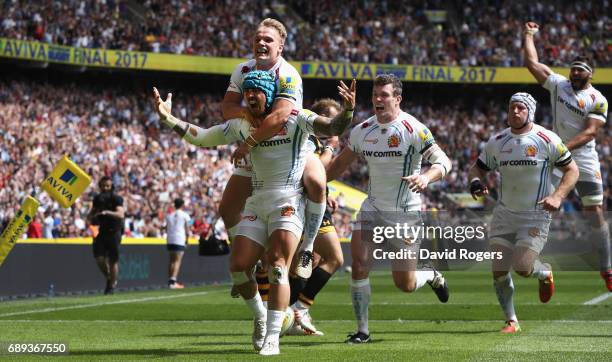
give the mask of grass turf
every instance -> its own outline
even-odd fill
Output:
[[[555,275],[557,293],[549,304],[540,304],[537,295],[537,281],[515,277],[515,305],[524,332],[517,335],[500,335],[498,331],[503,326],[503,317],[495,297],[490,276],[484,272],[458,272],[446,273],[451,291],[449,304],[440,304],[427,286],[409,296],[396,290],[388,273],[377,272],[371,276],[372,296],[370,311],[372,344],[352,346],[343,343],[347,333],[355,330],[347,274],[334,278],[319,296],[311,312],[318,328],[326,333],[321,337],[284,337],[281,342],[281,359],[308,360],[506,360],[612,360],[612,297],[592,306],[583,303],[607,292],[597,273],[575,272],[560,272]],[[240,300],[230,298],[228,285],[149,292],[119,293],[113,296],[62,297],[4,302],[0,304],[0,342],[69,342],[70,354],[52,358],[86,360],[170,358],[174,359],[223,360],[255,360],[263,358],[253,352],[250,342],[252,324],[248,310]],[[49,360],[50,356],[21,355],[17,358]]]

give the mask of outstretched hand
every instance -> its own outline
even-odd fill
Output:
[[[341,83],[337,86],[339,94],[343,100],[343,106],[345,110],[354,110],[356,102],[356,80],[353,78],[350,88],[342,81],[339,82]]]
[[[164,101],[161,97],[156,87],[153,87],[153,94],[155,102],[155,108],[157,112],[161,117],[165,119],[171,114],[172,104],[172,93],[168,93],[166,100]]]

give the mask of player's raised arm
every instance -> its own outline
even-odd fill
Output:
[[[539,31],[539,25],[533,22],[528,22],[525,24],[523,49],[524,51],[524,61],[525,65],[540,85],[543,84],[551,73],[552,75],[552,70],[547,65],[540,63],[538,57],[533,38],[535,34]]]
[[[343,100],[343,110],[333,118],[330,118],[319,116],[313,122],[315,134],[325,136],[338,136],[342,134],[351,123],[356,100],[356,80],[353,78],[350,88],[341,80],[337,88],[340,96]]]
[[[241,94],[236,92],[230,91],[228,90],[225,94],[221,106],[223,119],[227,120],[237,118],[241,118],[248,119],[249,114],[248,109],[241,104],[243,98]]]
[[[165,101],[163,101],[158,90],[154,86],[153,93],[155,104],[155,108],[158,113],[163,124],[171,129],[188,142],[197,146],[206,147],[213,147],[218,145],[227,144],[228,142],[223,130],[225,126],[221,125],[214,126],[208,129],[204,129],[200,127],[181,120],[175,117],[171,113],[171,92]]]

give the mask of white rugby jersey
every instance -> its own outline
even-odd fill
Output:
[[[268,71],[275,77],[277,90],[276,97],[286,99],[292,102],[295,108],[300,109],[303,107],[303,89],[301,77],[295,68],[291,65],[283,58],[279,56],[279,61]],[[256,60],[252,59],[238,65],[235,69],[231,76],[229,85],[227,91],[243,94],[242,84],[245,76],[249,72],[256,69]]]
[[[510,210],[519,211],[538,210],[542,208],[536,203],[552,193],[551,172],[554,167],[561,167],[570,163],[573,157],[561,140],[555,133],[534,123],[532,129],[527,133],[519,135],[513,134],[509,128],[490,138],[478,159],[477,163],[480,168],[486,170],[498,170],[501,176],[500,194],[499,201]]]
[[[249,152],[253,170],[251,181],[254,191],[263,190],[297,190],[302,188],[302,176],[308,151],[307,142],[309,135],[313,133],[314,121],[318,115],[308,110],[294,110],[280,132],[272,138],[261,142]],[[224,124],[215,127],[221,126],[227,143],[238,141],[244,141],[250,134],[252,130],[250,123],[242,119],[231,119]]]
[[[563,142],[567,142],[574,137],[584,129],[587,118],[593,118],[606,123],[608,108],[608,104],[606,98],[597,90],[592,86],[584,90],[574,91],[571,86],[571,82],[563,76],[552,72],[543,85],[550,93],[554,120],[553,127],[553,131],[559,135]],[[589,159],[594,157],[598,167],[597,155],[595,149],[595,140],[592,140],[583,146],[572,151],[574,159],[579,163],[583,159]]]
[[[408,186],[408,182],[401,177],[420,173],[422,153],[435,143],[433,136],[427,127],[410,115],[401,111],[398,117],[390,123],[383,124],[379,123],[375,115],[350,130],[349,145],[353,151],[362,155],[367,162],[369,171],[368,198],[374,207],[382,211],[420,211],[422,202],[420,194],[412,192]]]
[[[179,209],[170,214],[166,216],[167,238],[167,243],[177,245],[185,245],[186,241],[186,226],[191,220],[189,215],[184,211]]]

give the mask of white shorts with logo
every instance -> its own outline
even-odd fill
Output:
[[[299,190],[265,190],[267,191],[256,190],[252,196],[247,199],[245,208],[242,214],[242,219],[238,225],[237,234],[245,236],[267,249],[269,236],[276,230],[286,230],[292,232],[299,241],[302,234],[304,223],[305,200],[301,189]]]
[[[603,188],[601,170],[597,153],[594,151],[592,152],[581,152],[576,154],[572,153],[572,157],[578,166],[579,172],[579,177],[577,182],[575,188],[581,200],[583,206],[603,205]],[[552,178],[554,187],[558,186],[562,176],[562,172],[558,169],[554,169]]]
[[[413,227],[423,227],[422,219],[419,211],[382,211],[375,207],[370,199],[366,199],[362,204],[353,227],[353,231],[371,231],[379,236],[384,238],[383,242],[372,240],[368,240],[384,246],[390,246],[393,250],[402,249],[418,249],[422,240],[419,230],[416,228],[416,238],[414,238],[414,234],[410,230],[407,238],[402,237],[398,238],[396,237],[388,238],[382,234],[382,228],[395,228],[398,223],[402,229],[405,224],[408,228]]]
[[[531,249],[539,254],[546,244],[551,220],[551,214],[544,210],[522,211],[513,211],[500,204],[494,208],[489,235],[489,244],[493,245],[497,244],[512,249],[517,246],[525,247]]]

